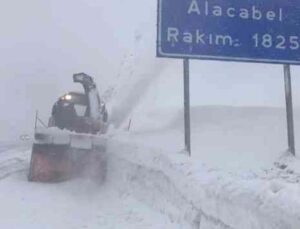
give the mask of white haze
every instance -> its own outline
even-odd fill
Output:
[[[133,67],[136,72],[145,72],[149,70],[149,74],[161,74],[156,81],[156,87],[151,89],[159,101],[163,101],[164,106],[182,106],[182,61],[170,59],[168,65],[162,70],[153,71],[155,60],[156,28],[156,1],[142,0],[130,0],[125,2],[120,0],[103,1],[89,0],[70,0],[60,1],[56,0],[48,1],[31,0],[23,1],[11,0],[2,2],[0,12],[0,71],[1,75],[0,94],[1,111],[0,118],[0,140],[15,139],[22,133],[29,133],[33,130],[34,115],[37,108],[45,121],[49,115],[50,110],[57,97],[66,91],[81,88],[73,85],[71,77],[74,72],[85,72],[96,77],[101,92],[105,91],[120,74],[127,74],[121,66],[125,57],[135,52],[143,52],[138,54],[144,61]],[[282,66],[276,65],[250,64],[206,61],[191,61],[191,100],[193,105],[214,104],[241,106],[284,106],[284,91]],[[296,107],[300,105],[298,86],[300,83],[298,67],[292,67],[294,95],[294,103]],[[136,41],[143,38],[144,48],[136,49]],[[179,80],[176,85],[167,83],[169,77],[175,77]],[[162,91],[170,91],[168,98],[160,96]]]

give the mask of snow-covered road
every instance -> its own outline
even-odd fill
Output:
[[[8,228],[12,229],[27,228],[34,229],[47,228],[51,229],[55,228],[60,229],[70,228],[74,229],[85,228],[101,228],[106,229],[123,228],[138,229],[143,228],[148,229],[155,228],[159,229],[176,228],[170,221],[168,217],[156,212],[142,203],[138,201],[131,195],[116,187],[111,185],[109,181],[102,185],[98,184],[93,181],[84,179],[77,179],[61,183],[50,184],[32,183],[27,181],[27,173],[29,164],[30,150],[19,146],[0,152],[0,200],[1,206],[0,213],[0,228]]]

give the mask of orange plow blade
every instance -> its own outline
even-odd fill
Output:
[[[29,181],[46,182],[57,182],[66,180],[70,178],[72,174],[72,160],[67,146],[62,146],[42,144],[33,144],[30,166],[28,178]]]

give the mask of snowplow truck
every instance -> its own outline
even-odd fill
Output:
[[[84,174],[99,180],[103,181],[106,172],[105,141],[102,135],[104,134],[107,128],[107,122],[108,116],[105,104],[100,98],[96,85],[92,77],[84,73],[73,74],[73,81],[82,85],[85,93],[73,92],[69,92],[58,98],[52,109],[52,114],[49,119],[48,126],[35,127],[35,131],[28,177],[28,181],[45,182],[57,182],[62,181]],[[35,120],[40,120],[37,116]]]

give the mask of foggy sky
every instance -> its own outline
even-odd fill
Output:
[[[101,92],[105,91],[107,84],[119,74],[121,64],[125,56],[132,52],[135,46],[136,34],[148,34],[144,39],[145,46],[143,55],[155,59],[156,25],[156,1],[144,0],[130,0],[125,2],[120,0],[103,1],[95,0],[53,0],[49,1],[31,0],[23,1],[11,0],[2,2],[0,9],[0,54],[1,60],[0,64],[1,78],[0,91],[1,95],[0,134],[1,139],[15,138],[20,134],[32,131],[35,110],[39,109],[43,119],[47,119],[52,105],[59,95],[74,88],[81,89],[73,85],[71,77],[74,72],[85,72],[96,77]],[[284,91],[282,66],[278,65],[227,63],[208,61],[191,61],[191,96],[192,104],[220,104],[242,106],[252,105],[267,106],[284,106]],[[159,101],[166,106],[173,105],[181,106],[182,98],[182,60],[169,60],[169,64],[155,84],[157,90],[152,89]],[[295,105],[300,106],[300,90],[296,90],[300,84],[300,72],[298,67],[292,67],[292,73]]]

